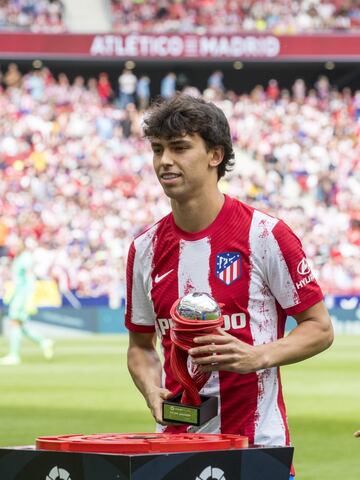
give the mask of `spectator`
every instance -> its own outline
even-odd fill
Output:
[[[103,104],[104,103],[105,104],[109,102],[113,94],[112,88],[109,79],[108,75],[106,72],[102,72],[99,76],[99,80],[97,85],[98,91],[99,96]]]
[[[209,76],[207,84],[209,88],[211,88],[217,92],[222,93],[226,90],[225,89],[223,82],[223,78],[224,76],[222,71],[218,70],[216,70]]]
[[[176,90],[181,91],[183,91],[188,85],[189,87],[189,80],[185,73],[181,72],[176,76]]]
[[[275,79],[271,79],[270,81],[269,79],[268,85],[266,89],[266,94],[268,98],[274,101],[275,101],[278,99],[280,92],[277,80]]]
[[[327,99],[330,93],[330,85],[329,81],[327,77],[321,74],[315,84],[315,86],[319,99]]]
[[[43,72],[40,70],[34,70],[24,77],[24,84],[25,88],[29,91],[34,100],[39,101],[42,99],[45,91],[45,82]]]
[[[298,78],[294,83],[292,87],[292,91],[293,95],[295,101],[299,102],[303,102],[305,98],[306,92],[306,88],[304,80],[300,78]]]
[[[119,108],[123,109],[130,103],[135,103],[135,95],[137,84],[137,77],[133,74],[131,70],[125,68],[122,73],[118,78],[119,88]]]
[[[4,83],[7,88],[16,87],[14,88],[19,88],[21,85],[22,80],[22,76],[19,70],[17,65],[14,63],[10,63],[6,72],[5,71],[4,79]]]
[[[147,75],[142,75],[138,81],[137,86],[136,94],[138,103],[138,106],[140,110],[144,110],[148,107],[150,100],[150,79]]]
[[[175,93],[176,91],[176,75],[174,72],[170,72],[162,79],[161,84],[160,91],[160,95],[165,99],[171,98]]]

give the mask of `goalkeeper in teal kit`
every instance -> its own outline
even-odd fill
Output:
[[[32,313],[34,313],[33,299],[35,288],[35,276],[33,272],[33,257],[31,252],[25,249],[23,242],[19,242],[15,248],[15,257],[12,266],[12,280],[13,286],[11,294],[4,302],[9,304],[8,315],[10,322],[9,354],[0,359],[0,365],[17,365],[21,363],[20,350],[22,337],[24,336],[39,345],[45,358],[50,359],[53,357],[53,341],[45,338],[31,329],[28,324],[29,319]]]

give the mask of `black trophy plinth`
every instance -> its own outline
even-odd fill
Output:
[[[171,399],[165,400],[162,406],[162,412],[163,420],[167,422],[199,426],[204,424],[218,414],[218,398],[216,397],[200,395],[201,405],[197,406],[180,403],[181,398],[181,394]]]
[[[238,450],[171,453],[125,455],[125,454],[79,453],[72,453],[60,451],[48,451],[36,450],[32,447],[15,447],[11,448],[0,448],[0,480],[185,480],[207,480],[211,479],[226,480],[288,480],[293,453],[293,448],[289,447],[267,448],[246,448]]]

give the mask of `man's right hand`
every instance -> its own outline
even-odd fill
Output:
[[[164,388],[157,387],[148,394],[146,400],[149,408],[156,422],[163,425],[168,425],[168,423],[163,421],[162,416],[162,407],[163,401],[172,397],[173,397],[173,393],[170,391]]]

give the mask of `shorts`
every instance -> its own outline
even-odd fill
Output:
[[[9,303],[8,313],[8,317],[13,320],[17,320],[23,322],[28,321],[32,314],[36,314],[38,309],[34,308],[33,299],[33,294],[26,291],[24,292],[19,291],[13,295]]]
[[[26,322],[28,320],[30,316],[27,308],[26,307],[25,302],[21,301],[11,301],[9,305],[8,316],[9,318],[13,320],[17,320],[22,322]]]

